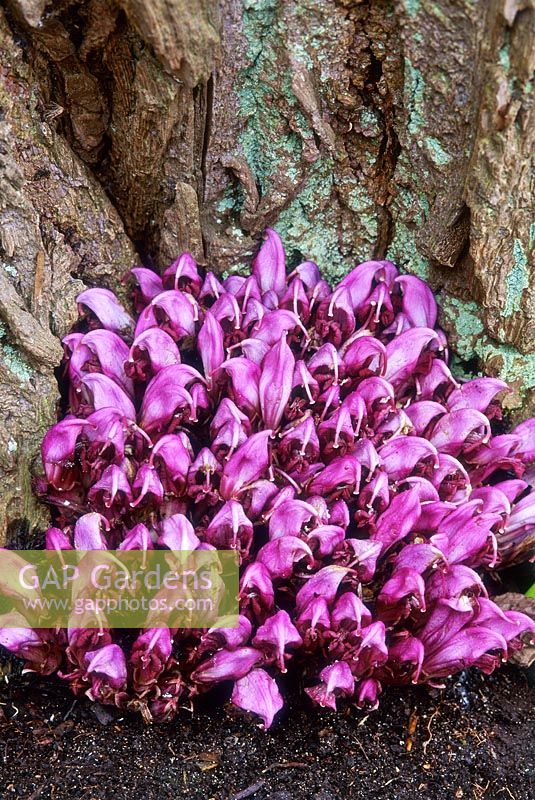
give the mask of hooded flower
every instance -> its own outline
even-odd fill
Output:
[[[225,500],[237,496],[245,487],[261,477],[269,463],[268,440],[272,432],[270,429],[253,435],[241,446],[224,467],[220,489],[221,495]]]
[[[426,608],[425,594],[426,586],[422,576],[415,570],[410,567],[404,567],[398,569],[390,579],[385,583],[377,597],[377,614],[385,624],[391,626],[410,615],[414,611],[425,612]]]
[[[86,665],[86,674],[93,679],[93,685],[91,691],[97,698],[102,683],[115,690],[120,689],[126,681],[127,676],[125,656],[123,651],[117,644],[109,644],[97,650],[88,652],[85,657]],[[98,686],[98,693],[94,692]]]
[[[85,290],[77,296],[76,301],[83,315],[91,315],[105,329],[126,337],[131,335],[134,325],[133,321],[119,302],[113,292],[103,288],[92,288]],[[93,320],[89,318],[90,326]]]
[[[355,681],[350,668],[346,662],[339,661],[324,668],[319,675],[321,681],[317,686],[305,689],[306,692],[315,703],[323,707],[328,707],[334,710],[337,710],[337,698],[342,697],[351,697],[354,691]]]
[[[253,525],[246,515],[241,504],[234,500],[229,500],[220,509],[207,526],[204,536],[205,540],[219,549],[237,549],[246,557],[251,546],[253,537]]]
[[[265,623],[259,627],[253,641],[253,645],[263,651],[267,662],[274,661],[282,673],[286,672],[286,661],[291,657],[286,648],[295,648],[302,644],[301,637],[286,611],[281,610],[267,619]]]
[[[203,324],[199,332],[198,341],[198,345],[203,365],[205,375],[210,378],[217,369],[225,360],[225,355],[223,330],[220,324],[210,311],[206,311]]]
[[[370,678],[361,682],[358,687],[357,704],[360,708],[366,709],[371,711],[377,709],[379,702],[379,696],[382,690],[381,684],[377,679]]]
[[[192,680],[203,685],[216,683],[227,680],[237,680],[244,677],[255,666],[263,660],[262,652],[252,647],[242,647],[232,651],[224,649],[220,650],[213,656],[197,668],[192,675]]]
[[[274,679],[270,677],[264,669],[254,669],[249,673],[235,682],[231,700],[235,706],[258,715],[262,720],[264,728],[268,728],[272,725],[274,717],[283,706],[284,702]]]
[[[129,351],[128,356],[124,364],[125,373],[133,379],[140,381],[148,381],[162,369],[170,365],[180,364],[181,360],[179,351],[175,343],[169,334],[159,328],[154,327],[148,329],[136,337]]]
[[[133,682],[137,689],[141,691],[154,684],[162,673],[170,657],[172,648],[172,637],[168,628],[157,628],[147,630],[140,634],[132,646],[131,661],[133,668]]]
[[[47,480],[54,488],[62,490],[69,490],[75,485],[77,476],[76,472],[77,468],[76,450],[78,438],[82,432],[90,423],[88,421],[70,417],[59,422],[47,431],[41,445],[41,454]]]
[[[273,229],[267,229],[265,235],[265,239],[260,249],[253,262],[252,268],[252,272],[257,281],[262,293],[273,291],[280,296],[285,289],[286,285],[285,262],[285,253],[279,236]]]
[[[272,429],[277,429],[282,418],[291,392],[295,360],[293,355],[286,341],[286,336],[283,332],[278,343],[271,348],[265,356],[262,362],[262,370],[259,385],[259,395],[262,417],[267,428]]]
[[[34,671],[44,675],[48,675],[56,671],[62,662],[62,650],[60,638],[52,631],[42,629],[36,630],[29,628],[25,619],[19,614],[14,614],[9,620],[4,616],[3,623],[9,622],[11,626],[0,628],[0,645],[8,650],[14,655],[25,661],[25,671]],[[17,623],[23,627],[16,627]]]
[[[298,563],[304,561],[310,565],[314,562],[314,557],[312,551],[306,542],[296,536],[286,535],[273,540],[264,545],[260,550],[257,557],[258,562],[264,565],[272,578],[289,578],[294,572]]]
[[[414,528],[421,514],[421,505],[418,490],[414,487],[395,496],[386,510],[378,518],[372,539],[382,544],[383,552],[406,537]]]

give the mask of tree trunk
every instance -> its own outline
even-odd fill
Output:
[[[526,416],[535,397],[535,351],[533,161],[535,130],[533,86],[535,18],[534,0],[336,0],[60,0],[6,0],[0,10],[0,403],[7,422],[0,431],[0,512],[4,534],[26,537],[44,522],[44,513],[32,500],[30,481],[43,431],[54,421],[61,336],[74,321],[76,295],[85,283],[121,289],[120,278],[136,261],[161,266],[188,248],[201,263],[219,270],[236,269],[249,258],[265,225],[275,225],[295,263],[305,257],[316,260],[333,280],[359,260],[385,256],[433,283],[443,308],[442,321],[451,336],[461,368],[504,376],[515,389],[505,402],[514,413]]]

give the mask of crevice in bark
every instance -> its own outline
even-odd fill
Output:
[[[354,75],[363,74],[359,81],[354,81],[357,101],[369,115],[374,115],[378,129],[371,136],[362,124],[359,131],[346,137],[355,140],[355,151],[360,159],[368,149],[371,166],[365,167],[358,161],[351,158],[351,143],[349,149],[353,171],[357,173],[363,171],[363,177],[375,205],[377,230],[371,255],[375,258],[383,259],[394,235],[394,220],[390,207],[394,193],[393,180],[401,148],[396,129],[398,123],[395,93],[403,83],[403,69],[401,59],[399,27],[394,3],[388,0],[379,3],[370,1],[359,4],[342,4],[348,8],[347,17],[354,22],[356,50],[354,62],[350,59],[348,66]]]
[[[203,135],[202,142],[201,165],[202,183],[202,191],[201,202],[204,202],[206,190],[207,168],[207,156],[210,144],[210,139],[212,127],[213,115],[214,91],[214,78],[212,74],[206,83],[205,94],[205,114]]]
[[[123,222],[128,236],[144,259],[151,261],[157,258],[160,240],[160,230],[165,211],[175,202],[175,184],[165,185],[164,165],[172,131],[189,103],[191,97],[178,79],[164,71],[152,52],[113,0],[87,0],[54,8],[35,29],[12,14],[9,20],[14,36],[25,42],[26,57],[30,64],[42,97],[43,115],[53,114],[56,130],[97,179]],[[210,108],[213,96],[213,86],[200,85],[196,92],[206,92],[206,102],[202,110],[206,115],[204,140],[199,155],[200,178],[195,185],[196,191],[203,190],[206,154],[210,132]],[[185,170],[195,182],[194,170]],[[69,240],[69,230],[63,234]]]

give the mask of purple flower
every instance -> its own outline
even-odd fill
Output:
[[[146,550],[153,549],[153,542],[148,528],[142,523],[138,523],[128,532],[118,547],[119,550]]]
[[[101,529],[109,530],[109,524],[105,517],[101,514],[96,512],[92,512],[86,514],[79,518],[74,527],[74,547],[78,550],[105,550],[108,548],[107,541]]]
[[[322,669],[319,675],[321,682],[316,686],[304,689],[310,698],[318,705],[336,710],[337,697],[351,697],[354,692],[355,681],[350,668],[346,662],[342,661],[338,661]]]
[[[278,343],[271,348],[263,359],[259,385],[259,391],[260,409],[264,423],[268,429],[276,430],[281,422],[291,391],[295,360],[293,355],[286,341],[286,337],[283,333]]]
[[[269,463],[268,440],[272,433],[270,429],[253,435],[237,450],[225,466],[222,474],[220,490],[222,498],[227,499],[238,496],[244,488],[260,478],[265,471]]]
[[[489,420],[479,411],[469,408],[462,408],[444,415],[438,421],[434,427],[431,437],[431,442],[439,451],[457,457],[463,450],[480,443],[486,444],[491,435]]]
[[[46,531],[45,545],[45,549],[50,550],[69,550],[73,549],[72,545],[68,536],[60,529],[55,527],[51,527]]]
[[[302,644],[302,638],[285,610],[281,610],[268,618],[264,624],[259,627],[253,640],[253,645],[263,652],[267,663],[275,662],[282,673],[286,672],[286,661],[291,657],[286,648],[295,648]]]
[[[134,305],[136,312],[140,312],[159,294],[163,291],[163,286],[161,278],[154,272],[150,269],[142,267],[131,268],[130,274],[133,276],[134,290]]]
[[[400,287],[402,296],[402,313],[405,317],[410,327],[421,327],[434,328],[437,317],[437,306],[433,295],[427,284],[416,276],[408,275],[400,275],[395,279],[395,283]]]
[[[135,498],[130,504],[134,508],[143,503],[152,502],[150,503],[158,505],[162,502],[164,495],[164,488],[162,483],[155,468],[149,464],[142,464],[137,472],[132,484],[132,491]]]
[[[165,668],[172,652],[172,638],[169,629],[165,628],[146,629],[138,637],[132,647],[130,659],[133,667],[133,683],[138,691],[143,691],[155,684]]]
[[[507,384],[503,381],[493,378],[476,378],[463,384],[449,395],[447,401],[448,408],[452,411],[463,408],[472,408],[484,414],[488,411],[489,406],[496,395],[500,392],[509,390]]]
[[[246,675],[257,665],[263,661],[263,655],[259,650],[252,647],[241,647],[231,651],[224,649],[218,651],[210,658],[201,664],[192,674],[192,680],[203,685],[212,684],[227,680],[238,680]]]
[[[289,309],[298,317],[306,323],[310,315],[310,302],[306,292],[306,286],[300,278],[297,277],[292,280],[287,289],[280,302],[280,307]]]
[[[437,548],[430,544],[423,542],[408,544],[404,547],[400,551],[393,561],[394,569],[400,569],[409,567],[421,574],[429,570],[443,570],[446,565],[443,553]],[[432,581],[434,576],[431,576],[428,580]]]
[[[122,469],[113,463],[105,469],[101,477],[90,489],[88,493],[88,499],[92,507],[106,515],[114,506],[122,508],[133,501],[132,494],[130,485],[126,476]]]
[[[387,367],[385,375],[395,389],[403,390],[407,383],[413,383],[418,370],[424,366],[424,359],[430,355],[428,349],[432,344],[438,348],[439,342],[436,331],[425,327],[416,327],[408,330],[396,337],[386,346],[387,360]]]
[[[269,537],[271,540],[288,536],[298,536],[304,533],[306,528],[310,528],[314,523],[317,517],[317,510],[310,502],[294,499],[282,499],[280,494],[277,498],[277,504],[272,506],[269,512],[265,515],[269,520]]]
[[[301,611],[316,597],[322,596],[329,605],[334,599],[341,583],[347,577],[349,570],[343,567],[335,565],[331,565],[321,569],[308,579],[296,595],[296,611]]]
[[[245,644],[250,638],[252,630],[252,625],[248,618],[243,615],[239,615],[238,620],[238,626],[231,628],[226,628],[222,627],[210,628],[207,632],[202,635],[200,649],[202,652],[223,649],[231,651],[235,650]]]
[[[122,688],[126,681],[127,675],[125,656],[123,651],[117,644],[109,644],[97,650],[86,653],[85,661],[87,676],[95,678],[91,691],[97,700],[99,695],[95,690],[98,685],[99,692],[102,683],[116,690]]]
[[[421,514],[421,506],[418,491],[415,487],[396,495],[392,500],[388,508],[378,517],[375,530],[372,537],[374,541],[381,543],[384,551],[388,549],[406,537],[414,528]]]
[[[366,627],[372,622],[372,616],[369,610],[358,596],[352,592],[345,592],[336,601],[333,607],[331,618],[333,629],[337,631],[343,630],[354,631],[360,634],[363,626]]]
[[[210,522],[205,531],[205,540],[219,549],[237,549],[244,556],[248,555],[253,539],[253,524],[246,515],[240,503],[234,500],[229,500],[223,505]]]
[[[425,652],[422,642],[417,637],[409,635],[406,631],[400,633],[396,639],[392,641],[389,647],[388,660],[379,671],[381,678],[384,682],[396,684],[417,683],[420,677]]]
[[[82,376],[77,392],[78,401],[75,408],[83,415],[87,416],[94,412],[105,408],[117,410],[122,415],[130,420],[135,420],[136,414],[134,406],[128,395],[111,378],[99,373],[89,373]]]
[[[244,611],[249,610],[253,614],[255,618],[262,620],[273,610],[274,604],[274,591],[272,579],[269,571],[261,562],[255,562],[250,564],[245,570],[240,580],[240,595],[241,607]]]
[[[514,611],[502,611],[497,605],[487,598],[481,598],[478,603],[478,611],[473,623],[477,626],[484,627],[503,636],[507,644],[507,656],[518,650],[522,649],[523,645],[535,641],[535,622],[527,615]]]
[[[177,346],[169,334],[159,328],[155,327],[148,329],[136,337],[131,347],[124,365],[125,372],[133,379],[140,381],[148,381],[161,370],[165,367],[181,363],[180,353]]]
[[[484,672],[490,673],[507,654],[507,643],[501,634],[494,630],[472,625],[467,626],[444,640],[439,648],[426,649],[422,667],[423,674],[433,678],[442,678],[460,671],[470,666],[476,666]]]
[[[72,350],[68,365],[70,378],[75,388],[86,372],[100,372],[113,380],[132,398],[133,389],[132,382],[126,375],[124,368],[124,363],[128,356],[128,347],[118,335],[109,330],[96,329],[89,332],[80,338]],[[72,335],[65,340],[72,339]]]
[[[390,287],[397,274],[397,269],[390,261],[367,261],[354,268],[338,285],[347,287],[350,293],[352,307],[358,315],[362,315],[368,299],[372,293],[374,286],[383,283]]]
[[[273,290],[280,296],[284,291],[286,287],[285,260],[285,253],[279,236],[273,229],[267,229],[265,235],[265,240],[255,258],[252,267],[252,272],[257,281],[262,293]]]
[[[535,418],[531,418],[516,426],[512,432],[515,435],[520,439],[519,453],[522,455],[524,462],[530,465],[535,461]]]
[[[170,282],[175,289],[180,289],[186,292],[190,292],[197,297],[202,285],[202,280],[198,273],[197,265],[191,253],[185,252],[165,270],[163,278],[166,287]]]
[[[436,602],[442,599],[448,599],[450,607],[460,610],[468,610],[479,605],[478,597],[487,597],[487,591],[479,575],[470,568],[461,564],[452,566],[448,569],[436,571],[426,582],[426,595],[429,603]]]
[[[420,437],[414,436],[398,436],[387,441],[378,451],[382,466],[391,480],[398,481],[408,477],[415,469],[418,464],[423,461],[438,465],[438,453],[432,443]]]
[[[190,521],[183,514],[175,514],[160,522],[160,534],[157,543],[174,551],[184,551],[195,550],[198,546],[200,542]]]
[[[311,649],[313,650],[316,644],[326,642],[330,635],[331,617],[327,603],[321,596],[317,596],[308,602],[306,606],[298,616],[296,622],[298,628],[302,635],[307,650]]]
[[[255,669],[235,682],[231,700],[233,704],[240,708],[258,715],[262,719],[264,728],[268,728],[272,725],[274,717],[283,706],[283,700],[276,683],[274,679],[270,677],[264,669]]]
[[[340,286],[331,296],[323,300],[318,306],[316,312],[316,330],[319,336],[325,341],[332,342],[335,347],[340,346],[355,329],[355,318],[352,305],[350,292],[346,287]]]
[[[360,707],[371,711],[377,709],[379,704],[379,696],[382,690],[380,682],[373,678],[369,678],[362,681],[358,686],[357,699],[357,705]]]
[[[338,550],[334,555],[335,561],[341,565],[351,568],[360,581],[367,583],[372,580],[376,570],[377,562],[383,548],[382,543],[352,538],[348,538],[339,546]]]
[[[225,360],[225,354],[223,330],[220,324],[210,311],[206,311],[203,324],[199,332],[198,339],[198,346],[202,361],[205,375],[209,379],[217,369]]]
[[[206,501],[211,505],[215,505],[219,499],[218,487],[222,470],[221,466],[209,448],[202,448],[188,470],[188,481],[187,494],[196,502]]]
[[[387,365],[387,354],[385,346],[378,340],[371,335],[362,335],[360,332],[357,337],[349,340],[342,349],[343,359],[347,374],[352,377],[364,378],[374,375],[384,375]]]
[[[444,517],[438,526],[436,534],[431,538],[431,542],[441,550],[449,564],[465,563],[469,566],[477,566],[486,561],[490,566],[494,565],[497,555],[497,546],[496,537],[491,529],[495,519],[487,520],[483,515],[475,516],[481,505],[481,501],[476,500],[468,502],[452,511]]]
[[[173,422],[172,428],[176,427],[181,421],[189,421],[194,419],[194,400],[189,390],[195,381],[203,381],[202,375],[191,367],[182,364],[178,364],[162,368],[151,380],[145,392],[140,412],[140,425],[149,433],[158,433],[165,428],[170,429],[170,423]]]
[[[426,590],[426,585],[420,573],[410,567],[397,568],[394,574],[383,586],[377,597],[377,614],[384,623],[390,627],[407,617],[415,611],[425,612],[426,608],[425,594]]]
[[[363,629],[358,647],[352,658],[351,667],[354,675],[360,678],[369,676],[372,671],[386,663],[388,656],[388,650],[385,639],[385,624],[381,621],[376,621]]]
[[[257,559],[259,563],[264,565],[272,578],[290,578],[294,572],[297,564],[303,562],[311,566],[314,560],[312,551],[306,542],[296,536],[286,535],[269,542],[261,548],[258,554]]]
[[[182,341],[188,336],[193,335],[198,317],[198,308],[192,296],[183,292],[175,290],[167,290],[156,296],[151,303],[140,315],[135,331],[136,338],[149,328],[156,326],[161,328],[165,331],[176,341]]]
[[[113,292],[103,288],[93,288],[85,290],[77,296],[76,301],[82,313],[86,314],[92,314],[102,327],[116,333],[120,336],[130,336],[134,326],[133,320],[125,311],[117,299]],[[90,324],[93,328],[92,319],[89,319]]]
[[[191,461],[191,456],[181,436],[176,434],[168,434],[161,437],[157,443],[152,449],[150,457],[150,465],[156,468],[163,486],[166,493],[181,495],[185,488]]]
[[[77,467],[75,455],[78,437],[86,426],[90,425],[89,421],[71,417],[62,420],[47,431],[41,445],[41,454],[46,477],[52,486],[58,489],[65,490],[71,489],[77,481]]]
[[[360,487],[362,475],[362,464],[354,454],[342,457],[336,458],[317,475],[312,480],[309,486],[309,493],[330,496],[331,498],[340,497],[348,499],[353,495],[357,495]]]
[[[439,403],[429,400],[421,401],[411,404],[406,410],[406,414],[413,426],[417,436],[424,436],[432,428],[438,419],[447,413],[446,408]]]
[[[245,358],[239,357],[229,359],[221,365],[221,370],[227,375],[227,391],[230,398],[248,417],[252,418],[259,412],[259,391],[258,387],[260,378],[260,369],[257,364]]]
[[[26,621],[21,615],[17,615],[24,627],[16,627],[17,619],[13,618],[10,622],[11,626],[0,628],[0,645],[8,650],[14,655],[25,660],[25,671],[34,671],[44,675],[48,675],[56,671],[62,662],[62,653],[61,642],[54,632],[45,629],[35,630],[28,627]]]

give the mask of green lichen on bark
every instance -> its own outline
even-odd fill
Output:
[[[482,374],[490,374],[500,377],[510,385],[512,393],[503,400],[505,407],[516,410],[521,409],[525,401],[525,396],[535,391],[535,354],[525,355],[512,346],[496,342],[486,333],[478,305],[476,303],[442,295],[440,299],[441,321],[447,329],[455,352],[460,359],[472,362],[475,357],[481,368]]]
[[[425,84],[423,76],[420,70],[414,66],[409,58],[405,56],[405,83],[406,95],[405,100],[408,113],[408,130],[410,134],[415,135],[425,126],[424,98]]]
[[[451,156],[442,146],[439,140],[434,137],[428,136],[425,141],[425,145],[430,153],[433,160],[437,165],[442,166],[448,164],[451,160]]]
[[[325,98],[333,98],[340,87],[332,74],[332,54],[338,46],[339,32],[347,22],[339,10],[332,16],[321,0],[315,0],[306,8],[300,3],[292,4],[282,14],[283,6],[272,0],[246,0],[243,5],[242,26],[247,45],[247,63],[240,73],[236,91],[242,124],[239,146],[258,188],[260,199],[258,213],[266,213],[266,223],[274,225],[283,238],[294,260],[307,257],[325,265],[331,280],[338,280],[355,261],[370,257],[376,241],[378,228],[376,204],[364,181],[359,180],[349,168],[342,142],[338,142],[330,124]],[[217,206],[220,212],[241,213],[246,201],[244,190],[237,200],[231,188]],[[362,125],[368,135],[377,135],[377,115],[373,109],[362,108]]]
[[[506,279],[506,292],[504,308],[502,314],[507,317],[521,310],[523,291],[529,287],[529,275],[528,260],[523,248],[522,243],[519,239],[515,239],[513,246],[513,263],[508,272]]]
[[[28,382],[34,373],[34,371],[27,360],[19,350],[14,347],[9,343],[4,325],[0,323],[0,359],[6,366],[10,372],[20,383],[24,384]]]

